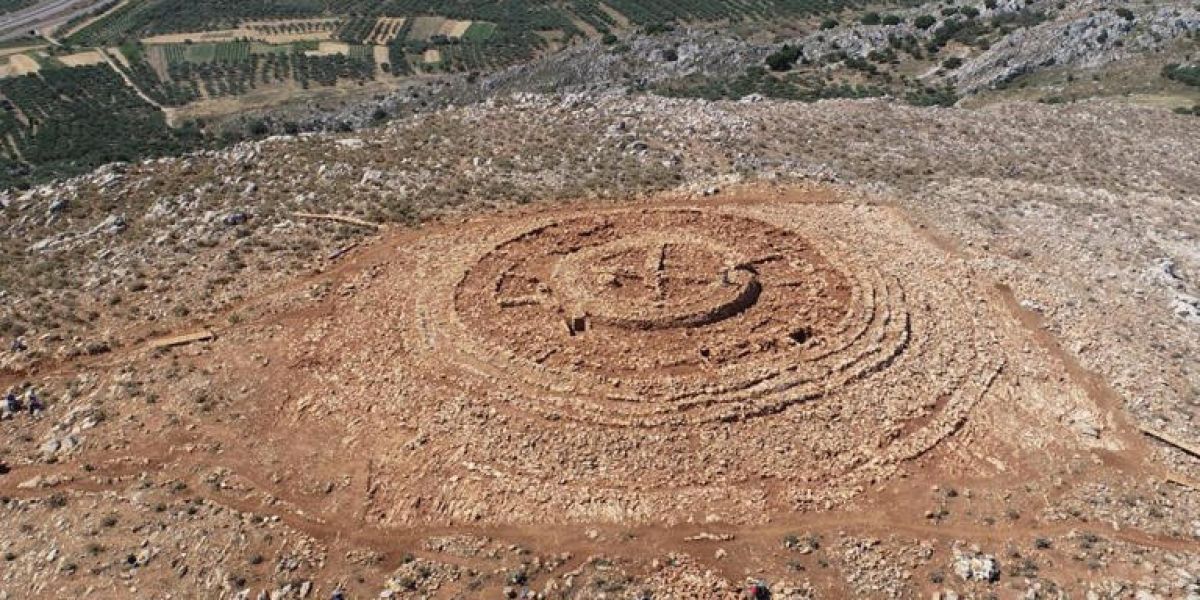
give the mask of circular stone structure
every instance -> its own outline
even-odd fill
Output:
[[[433,506],[410,491],[395,491],[388,519],[410,523],[440,516],[502,521],[532,505],[542,506],[547,519],[657,519],[702,511],[740,522],[782,507],[827,505],[893,473],[900,462],[919,455],[956,430],[996,380],[1005,361],[988,320],[994,317],[975,295],[969,268],[928,242],[891,209],[847,203],[731,203],[699,206],[671,205],[585,211],[554,211],[486,218],[428,231],[406,245],[333,329],[347,332],[345,350],[334,345],[340,364],[355,365],[329,375],[347,386],[361,380],[376,407],[417,435],[396,451],[380,451],[382,466],[396,455],[396,490],[441,489],[453,473],[453,483]],[[361,336],[382,336],[366,355],[355,355]]]
[[[459,347],[471,348],[479,360],[502,368],[507,379],[531,391],[522,407],[547,417],[574,419],[599,424],[644,427],[738,419],[772,413],[840,387],[878,369],[904,351],[909,337],[909,318],[898,286],[873,271],[849,270],[832,262],[802,236],[754,219],[697,210],[677,209],[609,213],[563,219],[538,225],[502,241],[477,261],[454,289],[455,328],[472,339]],[[554,391],[568,381],[572,386],[569,396]]]
[[[588,323],[621,329],[642,331],[684,328],[711,324],[746,310],[756,302],[762,289],[756,270],[741,261],[732,250],[704,240],[682,238],[671,235],[646,235],[629,237],[583,249],[558,262],[551,274],[552,285],[538,292],[559,292],[556,314],[565,317],[571,335],[585,331]],[[497,290],[502,294],[512,276],[506,273],[497,284]],[[506,307],[518,306],[523,303],[500,300],[500,305]],[[540,294],[527,304],[542,304]]]

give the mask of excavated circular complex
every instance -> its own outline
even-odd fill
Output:
[[[402,249],[404,278],[377,297],[363,298],[364,306],[392,306],[395,317],[374,326],[400,332],[403,342],[392,371],[376,377],[400,381],[404,420],[420,431],[431,451],[420,473],[465,469],[487,477],[455,483],[491,500],[524,498],[559,507],[564,517],[618,513],[651,518],[671,506],[763,506],[772,488],[794,503],[836,496],[855,483],[888,475],[898,461],[921,453],[954,430],[991,385],[1002,363],[960,278],[966,272],[884,209],[846,204],[806,205],[728,205],[545,213],[479,221],[426,236]],[[470,511],[489,514],[500,507],[480,505]]]
[[[849,383],[885,366],[906,349],[910,334],[908,317],[898,285],[870,271],[846,272],[799,235],[754,219],[697,210],[677,209],[611,213],[576,217],[540,224],[497,244],[476,262],[456,286],[454,302],[456,325],[468,338],[460,344],[477,362],[501,369],[508,380],[521,383],[523,408],[547,416],[615,425],[642,426],[735,419],[771,413]]]

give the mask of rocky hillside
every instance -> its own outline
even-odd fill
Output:
[[[1200,10],[1192,3],[1183,2],[1157,6],[1132,6],[1121,9],[1105,2],[1087,2],[1059,13],[1056,19],[1034,27],[1015,31],[984,52],[968,60],[952,77],[956,84],[963,92],[976,92],[1051,67],[1085,70],[1097,70],[1111,64],[1147,55],[1160,55],[1175,48],[1196,50],[1200,33]]]

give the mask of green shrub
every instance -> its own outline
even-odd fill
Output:
[[[952,87],[945,87],[940,89],[927,87],[917,91],[909,92],[905,97],[906,102],[911,105],[924,107],[931,106],[951,107],[957,102],[958,97]]]
[[[1161,72],[1162,76],[1168,79],[1191,86],[1200,87],[1200,65],[1181,65],[1177,63],[1172,63],[1164,66]]]
[[[766,64],[772,71],[781,72],[791,70],[801,55],[802,48],[791,46],[786,44],[766,58]]]
[[[917,28],[925,30],[933,26],[937,21],[937,19],[931,15],[921,15],[916,18],[913,23]]]
[[[655,22],[647,25],[643,28],[643,33],[647,35],[652,35],[671,32],[676,28],[671,23],[665,22]]]

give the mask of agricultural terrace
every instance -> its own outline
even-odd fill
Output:
[[[774,19],[809,16],[860,6],[860,0],[764,0],[752,3],[735,0],[571,0],[563,4],[546,0],[463,0],[453,3],[412,0],[124,0],[107,2],[108,13],[73,20],[63,28],[63,49],[25,46],[0,58],[0,79],[4,122],[0,150],[4,171],[2,185],[75,172],[107,161],[151,155],[197,145],[201,136],[190,130],[170,131],[159,108],[183,106],[197,101],[242,95],[263,87],[304,88],[359,84],[382,77],[400,77],[430,71],[473,72],[493,70],[524,61],[578,37],[634,27],[652,28],[671,21]],[[27,4],[27,0],[0,0],[0,12]]]
[[[314,86],[333,86],[341,81],[360,82],[375,79],[377,71],[373,48],[332,42],[300,41],[284,44],[270,44],[248,41],[232,41],[211,43],[131,44],[121,48],[129,65],[127,73],[135,83],[157,101],[168,106],[179,106],[201,99],[242,95],[263,86],[295,84],[304,89]]]
[[[37,74],[0,79],[0,185],[8,186],[38,171],[75,174],[113,161],[129,161],[145,155],[175,153],[192,147],[198,140],[198,135],[188,128],[174,129],[168,126],[162,113],[142,99],[107,65],[46,69]]]
[[[103,55],[95,50],[89,50],[68,54],[53,55],[44,49],[34,49],[29,51],[13,53],[6,56],[0,56],[0,77],[14,77],[36,73],[46,70],[102,64],[106,62]]]
[[[451,19],[424,15],[416,18],[392,17],[269,20],[249,22],[235,29],[157,35],[120,46],[121,70],[150,97],[164,106],[179,106],[202,99],[242,95],[261,87],[294,84],[303,89],[313,86],[331,86],[343,82],[363,82],[376,79],[382,72],[401,77],[415,72],[414,66],[424,69],[480,70],[502,66],[515,59],[489,46],[498,26],[493,23]],[[266,39],[292,39],[288,42],[270,43]],[[387,39],[387,45],[368,43]]]
[[[328,19],[332,16],[353,15],[362,18],[438,15],[461,21],[487,21],[510,33],[560,30],[569,35],[582,34],[571,22],[578,18],[603,32],[629,24],[640,25],[678,21],[769,19],[808,16],[858,7],[866,4],[856,0],[766,0],[751,3],[733,0],[572,0],[567,3],[532,0],[497,3],[490,0],[466,0],[450,3],[433,0],[309,0],[302,2],[281,2],[274,0],[211,0],[202,3],[191,0],[135,0],[77,34],[82,38],[103,38],[108,43],[151,35],[236,28],[247,22],[277,20],[299,21]]]
[[[466,0],[449,4],[430,0],[314,0],[287,2],[268,0],[213,0],[201,3],[190,0],[132,0],[70,35],[67,42],[83,46],[112,46],[135,40],[151,43],[259,41],[270,43],[335,40],[351,44],[388,46],[388,70],[400,75],[409,72],[409,66],[421,64],[425,51],[431,48],[453,58],[445,67],[454,70],[480,70],[503,66],[528,59],[547,48],[547,38],[565,41],[588,34],[635,26],[650,26],[675,21],[760,20],[810,16],[864,5],[860,0],[766,0],[750,3],[734,0],[572,0],[568,3],[553,3],[543,0],[517,0],[500,4],[489,0]],[[451,49],[453,44],[473,44],[487,48]],[[204,32],[214,33],[219,37],[206,39]]]

